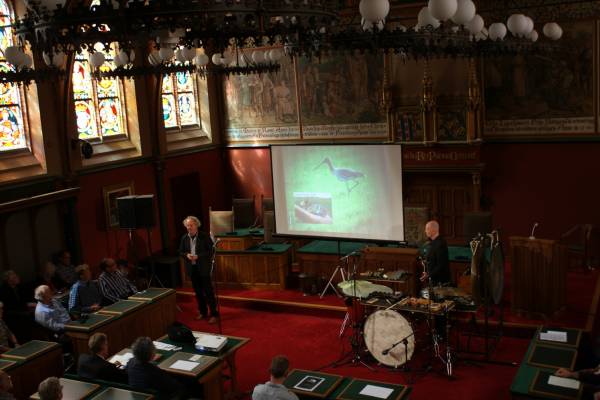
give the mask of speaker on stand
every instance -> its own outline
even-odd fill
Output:
[[[117,198],[117,205],[119,217],[119,228],[128,230],[130,241],[132,241],[132,231],[138,229],[145,229],[147,237],[146,243],[148,256],[150,261],[150,277],[148,280],[148,288],[152,285],[154,279],[162,288],[164,286],[156,274],[155,267],[154,258],[152,254],[151,235],[151,229],[155,226],[154,209],[153,205],[154,195],[149,195],[137,195],[125,196]]]

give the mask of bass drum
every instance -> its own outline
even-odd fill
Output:
[[[401,315],[395,311],[387,310],[379,310],[369,316],[366,321],[364,327],[364,338],[367,348],[376,360],[385,365],[392,367],[397,367],[402,365],[412,358],[414,352],[415,340],[412,327],[408,321]],[[406,338],[406,348],[402,342],[396,346],[386,354],[382,353],[387,349]]]

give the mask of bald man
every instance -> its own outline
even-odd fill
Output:
[[[423,273],[420,279],[422,282],[426,282],[430,277],[433,285],[442,285],[450,282],[450,273],[448,255],[448,247],[446,242],[440,235],[438,222],[432,220],[427,223],[425,227],[425,232],[430,241],[430,243],[426,254],[427,272]]]

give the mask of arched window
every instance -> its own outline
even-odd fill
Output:
[[[199,116],[195,78],[188,72],[177,72],[177,73],[164,76],[162,84],[162,96],[163,118],[165,128],[181,130],[187,127],[199,127]]]
[[[0,83],[0,152],[26,148],[28,147],[27,127],[24,121],[23,112],[25,103],[23,89],[16,84]],[[0,50],[0,70],[6,72],[15,70],[5,59],[3,52],[8,46],[12,46],[14,42],[13,30],[11,26],[13,19],[13,15],[6,1],[0,0]]]
[[[92,70],[88,60],[88,54],[85,50],[76,55],[72,75],[73,95],[74,99],[78,134],[80,139],[100,141],[113,138],[123,138],[127,136],[127,125],[125,121],[125,104],[123,95],[124,91],[122,81],[118,79],[105,79],[97,80],[92,77]],[[101,68],[106,69],[116,68],[113,62],[114,49],[104,52],[106,61]]]

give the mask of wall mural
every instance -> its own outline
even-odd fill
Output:
[[[385,113],[379,104],[382,92],[383,72],[383,56],[341,56],[325,57],[310,63],[305,59],[293,62],[289,57],[282,59],[280,72],[255,75],[232,75],[224,79],[226,142],[243,142],[316,139],[359,138],[387,138],[388,133]],[[300,103],[301,117],[297,114]]]
[[[295,73],[294,64],[288,56],[281,59],[281,68],[278,72],[246,75],[231,75],[223,79],[223,87],[225,98],[225,104],[226,140],[230,142],[263,140],[267,141],[278,140],[292,140],[300,138],[300,130],[298,122],[298,116]]]
[[[319,139],[357,137],[387,137],[386,115],[380,104],[383,80],[383,56],[345,54],[341,55],[324,56],[318,61],[301,58],[299,62],[299,90],[303,131],[303,137],[307,139]]]
[[[564,135],[569,137],[595,134],[595,124],[593,62],[596,45],[596,21],[582,21],[562,24],[564,33],[559,43],[561,49],[557,54],[545,55],[506,57],[488,60],[484,64],[485,127],[483,136],[500,138],[505,137],[513,138],[517,136],[534,138]]]

